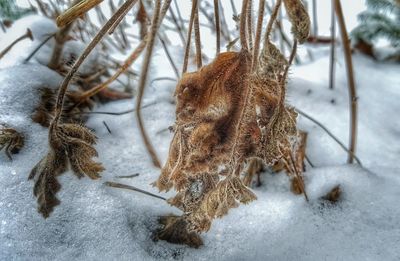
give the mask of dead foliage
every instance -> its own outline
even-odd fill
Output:
[[[20,150],[24,145],[24,141],[25,139],[23,135],[14,129],[9,127],[2,124],[0,124],[0,151],[4,149],[4,151],[7,157],[11,160],[12,160],[11,154],[15,154],[19,152]]]
[[[240,174],[247,160],[255,157],[260,159],[269,167],[282,159],[291,174],[298,179],[301,192],[305,192],[300,171],[296,165],[294,155],[299,139],[296,123],[297,112],[285,103],[287,72],[294,55],[288,61],[269,39],[270,29],[267,29],[265,40],[259,57],[252,57],[248,50],[246,41],[241,41],[243,46],[241,52],[227,52],[219,54],[214,61],[192,73],[185,73],[176,88],[176,113],[175,132],[170,147],[168,158],[155,185],[163,192],[173,188],[179,193],[167,202],[179,208],[184,212],[183,216],[188,232],[203,232],[209,230],[213,219],[227,214],[230,209],[236,207],[241,203],[246,204],[256,199],[255,194],[240,180]],[[284,1],[293,25],[293,35],[301,43],[308,37],[309,25],[308,16],[300,1]],[[257,67],[251,69],[252,59],[258,59]],[[172,242],[166,235],[166,231],[160,231],[165,239]],[[299,21],[295,14],[301,14],[303,19]],[[279,8],[281,1],[277,2],[275,13]],[[272,27],[273,19],[267,28]],[[170,232],[171,237],[176,235]]]
[[[81,178],[85,175],[92,179],[100,178],[99,174],[103,169],[101,164],[93,161],[92,158],[97,156],[97,152],[93,146],[96,141],[96,136],[90,130],[83,126],[76,124],[68,124],[70,123],[58,124],[53,123],[50,127],[49,140],[50,148],[47,154],[42,160],[38,162],[29,175],[29,179],[35,179],[34,194],[38,200],[38,210],[46,219],[53,210],[60,202],[56,197],[56,193],[60,190],[61,186],[57,181],[57,177],[64,173],[69,167],[77,177]]]

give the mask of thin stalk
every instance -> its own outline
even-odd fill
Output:
[[[231,6],[233,13],[233,15],[237,16],[237,10],[235,4],[233,0],[230,0]]]
[[[136,102],[136,116],[143,140],[148,151],[152,159],[154,166],[161,168],[161,164],[151,143],[147,135],[143,122],[141,114],[141,104],[144,92],[144,89],[146,85],[147,77],[149,69],[150,61],[154,47],[155,39],[159,26],[160,13],[161,5],[161,0],[156,0],[155,6],[154,8],[152,22],[149,35],[149,41],[148,45],[144,59],[141,73],[138,86],[138,94]],[[163,6],[163,10],[168,10],[171,0],[166,0]]]
[[[199,22],[199,3],[197,3],[194,19],[194,24],[195,38],[196,56],[197,69],[200,69],[202,66],[202,61],[201,44],[201,40]]]
[[[2,59],[6,53],[12,49],[14,45],[23,40],[27,38],[33,40],[33,38],[32,33],[30,29],[29,30],[28,28],[26,33],[15,40],[8,46],[2,51],[0,53],[0,59]]]
[[[253,2],[254,1],[250,0],[249,1],[247,5],[247,13],[246,17],[247,21],[247,33],[249,44],[249,49],[252,50],[253,48],[253,27],[252,14],[252,10]]]
[[[275,21],[276,21],[280,8],[282,1],[283,0],[277,0],[277,1],[273,10],[272,10],[270,19],[268,22],[266,31],[264,39],[264,45],[266,45],[268,44],[270,35]]]
[[[249,1],[250,0],[243,0],[242,5],[242,7],[240,17],[240,29],[239,27],[240,34],[240,38],[241,48],[247,50],[248,50],[248,44],[246,32],[246,20],[247,8]]]
[[[259,0],[259,6],[256,31],[254,46],[253,52],[252,69],[253,70],[257,67],[259,51],[260,47],[261,38],[263,21],[265,6],[265,0]]]
[[[165,42],[165,41],[161,35],[162,34],[158,33],[158,36],[160,40],[164,51],[168,59],[171,66],[172,67],[177,78],[178,80],[180,77],[179,72],[177,67],[169,51],[168,47]]]
[[[144,41],[141,41],[134,51],[131,54],[125,61],[123,65],[119,67],[117,71],[109,78],[104,82],[88,90],[81,94],[79,100],[84,101],[100,92],[102,90],[106,88],[115,80],[122,74],[132,65],[134,61],[136,61],[145,48],[147,43],[146,39],[142,40]]]
[[[190,18],[188,31],[186,43],[184,58],[182,71],[182,75],[187,71],[189,55],[190,50],[191,38],[192,31],[194,20],[195,13],[197,8],[197,4],[198,2],[197,0],[193,0],[192,5]]]
[[[307,202],[309,202],[309,199],[305,189],[305,187],[303,179],[299,173],[296,166],[294,158],[292,154],[292,151],[290,151],[290,160],[294,173],[295,174],[300,185],[300,188]]]
[[[312,1],[313,5],[312,11],[313,13],[313,33],[316,38],[318,35],[318,26],[317,9],[317,1],[315,0]]]
[[[341,5],[340,0],[335,0],[335,10],[337,17],[341,35],[343,46],[347,72],[348,84],[349,95],[350,109],[350,131],[349,151],[352,153],[349,153],[347,163],[353,163],[355,150],[356,150],[357,128],[357,96],[354,78],[353,67],[352,63],[351,50],[350,46],[344,18]]]
[[[49,62],[47,66],[51,69],[55,70],[59,68],[63,50],[65,42],[66,42],[69,36],[69,34],[73,26],[73,23],[69,23],[58,31],[55,36],[55,45]]]
[[[26,63],[41,49],[51,38],[55,36],[55,34],[51,34],[40,43],[31,53],[24,61],[24,63]]]
[[[177,19],[177,18],[172,8],[169,9],[171,16],[172,20],[175,25],[179,36],[181,40],[183,45],[185,45],[185,40],[183,32],[184,31]]]
[[[133,186],[128,185],[115,182],[105,182],[104,185],[115,188],[118,188],[130,190],[142,193],[146,195],[151,196],[155,198],[156,198],[166,201],[164,200],[168,200],[167,199],[163,197],[149,192],[138,188]]]
[[[138,0],[127,0],[115,13],[100,30],[88,45],[76,61],[64,79],[60,87],[58,92],[55,110],[55,116],[53,122],[56,124],[58,124],[61,117],[65,94],[68,88],[68,85],[83,62],[90,53],[105,35],[118,18],[123,15],[125,10],[131,8]]]
[[[330,2],[332,3],[331,12],[331,48],[330,56],[329,83],[329,87],[331,90],[334,89],[335,81],[335,68],[336,54],[335,50],[336,46],[335,47],[336,41],[336,26],[335,11],[334,4],[333,0]]]
[[[104,0],[82,0],[84,1],[79,1],[60,15],[60,16],[57,17],[56,22],[58,27],[63,27],[72,22],[79,17],[86,13],[91,9],[99,4]]]
[[[362,166],[362,164],[358,157],[345,146],[333,133],[329,131],[327,127],[326,127],[321,123],[309,115],[302,111],[297,108],[295,110],[301,115],[313,122],[322,129],[337,143],[338,143],[341,148],[345,151],[353,156],[358,164],[361,166]]]
[[[218,0],[214,0],[214,9],[215,21],[216,39],[216,54],[217,56],[220,52],[220,36],[221,32],[220,25],[219,8],[219,2]]]

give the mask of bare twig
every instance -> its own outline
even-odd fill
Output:
[[[358,157],[343,144],[335,135],[331,132],[321,123],[309,115],[302,111],[297,108],[296,107],[296,112],[313,122],[322,129],[334,140],[340,145],[340,147],[348,153],[352,155],[360,166],[362,166],[362,164]]]
[[[184,58],[183,64],[182,73],[183,74],[187,71],[189,55],[190,50],[191,38],[192,31],[194,20],[196,10],[198,1],[197,0],[193,0],[192,2],[192,6],[189,24],[188,32],[187,36],[186,43]]]
[[[78,69],[85,59],[89,54],[95,47],[99,41],[103,38],[110,28],[121,15],[123,15],[125,10],[131,8],[138,0],[127,0],[115,13],[100,30],[78,58],[64,79],[60,87],[58,92],[55,110],[55,116],[53,120],[57,125],[61,117],[62,109],[64,101],[65,94],[67,90],[69,84]]]
[[[53,37],[55,36],[55,34],[51,34],[43,40],[31,53],[26,59],[25,57],[24,63],[28,62],[41,48],[42,47]]]
[[[186,45],[184,35],[184,29],[183,29],[181,24],[179,23],[175,14],[172,8],[169,9],[171,16],[172,20],[174,24],[175,25],[179,36],[181,40],[183,45],[185,46]]]
[[[101,91],[102,90],[106,88],[123,73],[127,70],[140,55],[146,47],[147,41],[145,38],[143,41],[141,41],[134,51],[131,54],[125,61],[123,65],[119,67],[117,71],[109,78],[104,82],[81,94],[79,99],[80,101],[78,102],[82,102],[95,95]]]
[[[140,176],[139,175],[139,173],[135,173],[135,174],[128,175],[124,175],[116,176],[116,178],[121,178],[119,179],[128,178],[132,178]]]
[[[0,53],[0,59],[2,59],[7,52],[12,49],[13,46],[19,42],[27,38],[33,40],[33,38],[32,33],[30,29],[27,29],[26,33],[15,40],[8,46],[2,51]]]
[[[221,32],[220,25],[219,8],[219,2],[218,0],[214,0],[214,8],[215,22],[216,40],[216,54],[218,55],[220,52],[220,36]]]
[[[128,185],[109,181],[110,182],[105,182],[104,185],[115,188],[118,188],[130,190],[142,193],[146,195],[154,197],[160,199],[165,200],[167,199],[163,197],[149,192],[138,188],[133,186]]]
[[[154,166],[161,168],[161,164],[151,143],[148,137],[144,127],[140,109],[141,109],[141,104],[147,79],[148,71],[155,41],[155,39],[159,26],[159,19],[162,21],[160,18],[161,0],[156,0],[153,15],[152,22],[149,34],[149,41],[148,45],[144,59],[141,73],[138,86],[138,93],[136,103],[136,115],[141,134],[146,147],[152,159]],[[163,10],[168,10],[171,0],[166,0],[163,6]]]
[[[255,67],[256,68],[258,61],[258,57],[259,53],[260,45],[262,30],[263,21],[265,5],[265,0],[259,0],[259,8],[258,12],[257,25],[255,39],[253,52],[252,69],[253,71]]]
[[[69,23],[58,31],[55,36],[55,45],[49,62],[48,65],[49,68],[54,70],[59,68],[63,50],[65,42],[68,40],[69,34],[72,28],[73,24],[74,23]]]
[[[237,16],[237,10],[235,4],[233,0],[230,0],[231,6],[233,13],[233,15]]]
[[[158,36],[160,40],[164,51],[168,59],[171,66],[172,67],[177,78],[178,80],[180,77],[179,72],[177,67],[174,61],[163,38],[159,32],[158,35]]]
[[[330,56],[329,83],[329,87],[330,89],[334,89],[335,81],[335,63],[336,59],[335,55],[336,41],[336,22],[335,15],[334,0],[331,1],[332,4],[331,11],[331,52]]]
[[[352,62],[351,51],[344,18],[341,6],[340,0],[335,0],[335,10],[338,20],[343,46],[346,65],[347,73],[349,94],[350,108],[350,133],[349,151],[351,152],[348,156],[348,163],[353,163],[354,155],[356,149],[357,129],[357,97]]]
[[[196,59],[197,67],[198,69],[202,67],[202,62],[201,43],[200,31],[199,22],[199,13],[198,11],[199,7],[199,3],[197,3],[194,18],[194,23],[195,39],[196,55]]]

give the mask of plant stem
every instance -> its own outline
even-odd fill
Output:
[[[349,93],[350,111],[350,130],[349,153],[347,163],[353,163],[355,150],[356,150],[357,126],[357,97],[355,84],[350,46],[344,18],[341,5],[340,0],[335,0],[335,10],[337,17],[341,35],[343,46],[346,65],[347,72],[348,86]]]
[[[245,50],[248,50],[248,44],[246,32],[246,22],[247,8],[249,1],[250,0],[243,0],[242,5],[242,7],[240,17],[240,38],[241,48]]]
[[[57,17],[56,22],[58,27],[63,27],[72,22],[76,19],[84,14],[94,7],[101,3],[104,0],[82,0],[84,1],[79,1],[59,16]]]
[[[133,186],[128,185],[114,182],[105,182],[104,184],[110,187],[117,188],[126,189],[142,193],[159,199],[165,200],[167,199],[163,197],[146,191],[135,187]]]
[[[361,167],[362,165],[362,164],[358,157],[345,146],[333,133],[329,131],[327,127],[326,127],[321,123],[309,115],[302,111],[297,108],[295,110],[301,115],[313,122],[322,129],[335,141],[336,141],[343,150],[350,154],[352,154],[356,161]]]
[[[254,1],[250,0],[249,1],[247,5],[247,12],[246,16],[247,28],[247,35],[249,43],[249,50],[252,50],[253,48],[253,29],[252,12],[252,8],[253,2]]]
[[[55,34],[51,34],[40,43],[32,52],[24,61],[24,63],[27,63],[41,48],[45,44],[53,37],[55,36]]]
[[[136,115],[139,127],[143,140],[148,151],[152,159],[154,166],[161,168],[161,164],[151,143],[147,135],[143,122],[141,115],[141,104],[147,79],[148,71],[152,54],[154,47],[155,39],[159,26],[160,13],[161,5],[161,0],[156,0],[155,6],[154,8],[152,22],[149,34],[149,40],[148,45],[144,59],[138,86],[138,94],[136,102]],[[168,10],[171,0],[166,0],[164,3],[162,14],[164,10]]]
[[[64,79],[60,87],[58,92],[55,110],[55,116],[53,122],[56,124],[58,124],[61,117],[65,94],[68,88],[70,82],[82,63],[102,38],[103,38],[110,28],[121,15],[123,15],[125,10],[131,8],[138,0],[127,0],[115,13],[106,23],[100,30],[88,45],[83,52],[76,61]]]
[[[259,8],[257,21],[257,25],[255,39],[253,52],[252,63],[252,69],[253,71],[255,67],[256,68],[258,61],[258,57],[259,53],[260,45],[262,30],[263,21],[265,6],[265,0],[259,0]]]
[[[0,53],[0,59],[2,59],[7,52],[12,49],[13,46],[19,42],[27,38],[30,38],[32,41],[33,39],[32,33],[30,29],[29,30],[28,28],[26,33],[15,40],[8,46],[2,51]]]
[[[215,19],[216,37],[216,54],[218,55],[220,52],[220,36],[221,32],[220,25],[219,8],[219,2],[218,0],[214,0],[214,11]]]
[[[329,87],[331,90],[334,89],[335,81],[335,63],[336,59],[335,55],[336,33],[336,22],[335,15],[334,0],[331,1],[332,4],[331,11],[331,47],[330,60],[329,79]]]
[[[187,71],[189,55],[190,50],[191,38],[192,31],[194,20],[194,18],[197,6],[197,0],[193,0],[192,5],[188,31],[186,43],[184,58],[183,66],[182,71],[182,75]]]
[[[199,3],[197,3],[194,18],[194,24],[195,38],[196,56],[197,69],[200,69],[202,66],[202,62],[201,43],[200,31],[199,22]]]

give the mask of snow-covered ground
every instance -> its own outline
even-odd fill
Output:
[[[157,179],[160,171],[153,167],[142,142],[133,113],[119,116],[92,115],[86,125],[95,130],[99,140],[96,147],[99,152],[99,159],[106,168],[100,180],[78,179],[69,171],[60,177],[62,188],[58,195],[61,203],[47,220],[43,219],[36,210],[36,200],[32,194],[33,182],[27,180],[30,170],[46,152],[47,130],[28,120],[26,108],[18,104],[18,98],[14,104],[18,110],[15,118],[10,114],[14,103],[0,96],[1,120],[23,119],[15,122],[26,135],[26,145],[12,162],[0,152],[0,260],[400,260],[400,163],[400,117],[400,91],[399,64],[378,63],[358,54],[353,55],[359,105],[359,124],[357,154],[363,164],[363,169],[357,165],[345,165],[347,154],[315,124],[299,115],[299,127],[308,132],[307,154],[315,167],[308,166],[306,173],[306,189],[311,202],[290,192],[287,175],[263,173],[263,186],[254,189],[258,200],[248,205],[231,210],[227,216],[214,222],[209,232],[202,235],[205,244],[198,250],[161,241],[153,242],[152,235],[158,226],[157,218],[161,215],[180,212],[160,200],[137,193],[110,188],[103,185],[104,181],[116,181],[132,185],[154,193],[159,193],[149,184]],[[314,62],[293,67],[290,74],[288,102],[322,122],[344,143],[348,144],[348,96],[343,58],[339,55],[337,63],[336,86],[334,90],[328,90],[328,51],[321,48]],[[153,81],[148,87],[145,96],[143,114],[151,140],[162,160],[165,161],[172,135],[167,128],[174,123],[174,106],[171,102],[175,83],[170,81]],[[0,70],[0,94],[35,81],[22,71],[31,66],[40,72],[48,69],[33,64]],[[161,55],[163,50],[158,50],[154,58],[152,78],[173,75],[163,70],[169,64]],[[318,199],[338,183],[343,191],[341,202],[333,206]],[[125,100],[98,106],[97,111],[123,111],[134,107],[134,100]],[[138,177],[121,180],[115,176],[139,173]],[[111,133],[104,127],[103,120],[110,127]],[[51,81],[59,81],[55,75]],[[20,95],[28,94],[21,90]]]

